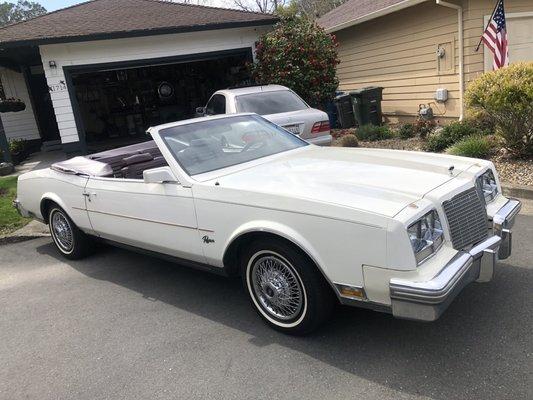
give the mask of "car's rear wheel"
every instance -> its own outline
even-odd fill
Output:
[[[243,276],[244,285],[250,297],[253,306],[266,323],[277,330],[291,334],[305,334],[315,329],[329,317],[334,303],[334,297],[326,281],[309,258],[295,247],[283,241],[270,238],[252,243],[243,256],[242,260]]]
[[[93,248],[93,243],[92,239],[78,228],[62,208],[53,205],[48,214],[48,219],[50,232],[55,245],[62,255],[70,259],[80,259],[90,254]]]

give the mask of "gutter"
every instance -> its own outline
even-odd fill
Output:
[[[363,16],[326,29],[325,29],[327,33],[330,33],[344,29],[364,22],[370,20],[392,13],[427,1],[429,0],[405,0],[398,3],[384,8],[372,13]]]
[[[175,27],[167,27],[151,29],[141,29],[129,31],[102,32],[98,33],[52,37],[45,37],[7,41],[0,40],[0,51],[5,49],[22,47],[64,43],[73,43],[91,41],[138,37],[195,32],[216,30],[273,25],[280,20],[274,16],[273,18],[261,20],[236,22],[226,22],[211,24],[198,25]]]
[[[458,20],[459,61],[459,77],[460,115],[459,120],[463,120],[464,116],[464,41],[463,34],[464,36],[463,23],[463,8],[460,6],[455,4],[440,0],[435,0],[437,5],[457,10]]]

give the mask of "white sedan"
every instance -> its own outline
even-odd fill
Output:
[[[62,162],[45,169],[27,173],[19,177],[17,208],[22,215],[48,222],[55,246],[66,258],[75,259],[90,255],[94,241],[104,241],[174,259],[183,264],[227,275],[241,275],[252,305],[269,325],[284,332],[298,334],[309,332],[326,320],[336,302],[391,313],[396,317],[426,321],[436,320],[467,283],[491,281],[495,262],[511,255],[511,228],[521,203],[503,196],[493,163],[481,160],[425,153],[371,149],[328,148],[313,146],[253,113],[193,119],[151,128],[152,141]]]
[[[203,116],[242,113],[255,113],[313,144],[324,146],[331,146],[332,139],[328,115],[322,111],[311,107],[293,91],[286,87],[279,85],[259,85],[226,89],[215,92],[209,100],[206,106],[197,108],[197,114]]]

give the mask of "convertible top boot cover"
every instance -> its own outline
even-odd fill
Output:
[[[92,160],[82,156],[78,156],[71,159],[64,161],[52,164],[51,169],[59,172],[71,174],[82,175],[105,177],[108,176],[113,176],[113,170],[111,166],[106,163],[94,160]]]

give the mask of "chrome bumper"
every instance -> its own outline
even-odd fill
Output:
[[[453,259],[449,261],[439,273],[429,281],[417,282],[394,278],[390,280],[389,286],[390,290],[392,314],[398,318],[425,321],[433,321],[439,318],[453,300],[465,286],[474,281],[487,282],[492,279],[495,265],[498,258],[503,260],[511,255],[512,228],[516,216],[520,210],[521,205],[518,200],[511,199],[493,216],[493,231],[494,235],[478,244],[469,251],[460,251]]]
[[[328,134],[330,135],[324,135],[313,138],[308,139],[304,139],[306,140],[310,143],[320,146],[330,146],[333,140],[333,139],[332,135]]]
[[[493,234],[501,237],[502,241],[498,255],[498,259],[506,259],[511,255],[512,247],[512,228],[514,224],[516,215],[518,215],[521,208],[521,202],[515,199],[510,199],[501,209],[497,211],[493,218],[492,222]]]
[[[14,199],[12,203],[13,206],[21,216],[27,218],[33,216],[23,207],[18,199]]]

